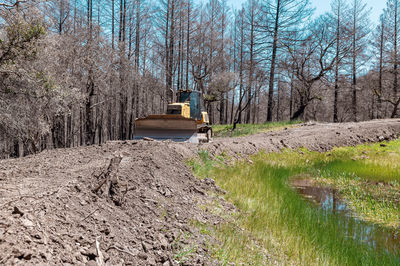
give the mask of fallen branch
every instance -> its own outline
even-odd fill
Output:
[[[136,257],[136,255],[132,253],[131,252],[124,249],[119,248],[115,246],[113,246],[109,247],[106,251],[107,253],[110,249],[114,249],[116,250],[127,254],[132,256]]]
[[[101,266],[105,265],[104,260],[103,254],[102,253],[100,249],[100,244],[98,240],[99,237],[96,237],[96,244],[95,242],[96,247],[97,255],[96,259],[97,265]]]
[[[95,210],[90,213],[83,219],[80,221],[83,222],[84,221],[92,215],[97,211],[98,211],[98,208],[95,209]]]
[[[97,193],[106,182],[108,179],[106,178],[94,189],[93,190],[94,193]]]

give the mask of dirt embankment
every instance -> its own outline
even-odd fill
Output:
[[[321,152],[329,150],[336,146],[352,146],[369,142],[375,142],[397,138],[400,133],[400,119],[386,119],[384,120],[378,120],[356,123],[326,124],[306,123],[299,127],[284,130],[276,131],[244,137],[219,139],[213,143],[206,144],[203,148],[214,154],[218,154],[224,151],[232,155],[253,154],[259,151],[264,150],[268,152],[278,151],[285,148],[290,148],[294,149],[302,147]]]
[[[0,161],[0,264],[64,264],[115,265],[119,264],[136,265],[174,265],[180,262],[184,264],[216,264],[209,256],[208,249],[212,236],[202,235],[197,227],[191,225],[196,221],[218,224],[223,220],[201,207],[217,200],[226,211],[234,210],[233,206],[214,196],[209,196],[208,190],[220,191],[211,180],[196,180],[184,161],[196,155],[197,151],[206,149],[212,154],[226,153],[236,157],[252,154],[261,150],[276,151],[285,148],[305,147],[315,150],[324,151],[336,146],[353,145],[396,138],[400,132],[400,119],[356,123],[334,124],[307,124],[300,127],[231,139],[218,139],[211,143],[202,145],[140,141],[110,142],[101,146],[96,146],[46,151],[26,158]]]

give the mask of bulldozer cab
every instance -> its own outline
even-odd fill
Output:
[[[190,108],[189,103],[185,103],[187,102],[183,103],[176,103],[168,104],[166,114],[171,115],[181,115],[186,118],[190,118]]]
[[[183,90],[179,90],[177,94],[177,99],[179,103],[188,103],[190,107],[190,118],[192,118],[198,120],[202,120],[201,103],[201,94],[199,91]]]

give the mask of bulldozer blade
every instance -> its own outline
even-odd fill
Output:
[[[185,142],[198,143],[197,130],[197,124],[195,119],[185,118],[179,115],[151,115],[145,118],[140,118],[135,120],[135,135],[134,139],[138,139],[149,138],[157,140],[171,140],[179,142]]]

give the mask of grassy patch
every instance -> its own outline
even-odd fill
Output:
[[[369,221],[392,227],[400,227],[400,140],[396,140],[388,143],[381,143],[370,145],[362,145],[355,147],[340,148],[334,149],[331,153],[321,154],[321,160],[315,164],[314,168],[315,176],[319,182],[332,186],[338,190],[341,195],[349,204],[352,209],[362,218]]]
[[[220,187],[227,191],[226,199],[235,204],[241,211],[234,219],[211,229],[221,244],[213,248],[215,256],[223,263],[248,264],[257,265],[277,262],[281,264],[323,265],[398,265],[400,261],[399,254],[393,254],[383,250],[375,249],[348,236],[341,227],[342,221],[340,216],[328,215],[301,198],[288,184],[292,177],[300,175],[315,179],[319,182],[334,186],[350,205],[363,219],[389,226],[400,226],[399,194],[400,190],[400,139],[389,143],[368,145],[363,145],[356,147],[338,148],[326,153],[313,152],[306,150],[292,151],[286,150],[279,153],[261,154],[252,157],[253,164],[239,162],[234,166],[224,166],[219,162],[211,161],[205,153],[200,161],[194,162],[192,166],[196,175],[203,177],[212,177]]]
[[[174,257],[180,264],[186,261],[186,259],[196,252],[196,246],[194,245],[190,246],[185,247],[178,252]]]
[[[179,264],[182,264],[189,260],[196,251],[197,247],[196,245],[192,244],[182,245],[181,243],[182,238],[183,239],[187,241],[188,240],[192,237],[192,234],[188,233],[182,233],[178,236],[179,237],[173,241],[172,247],[175,252],[174,259],[178,261]]]
[[[287,127],[292,127],[301,123],[301,121],[286,121],[282,122],[272,122],[260,124],[237,124],[237,128],[232,133],[232,125],[213,125],[213,133],[215,137],[233,137],[244,136],[259,133],[280,129]]]

